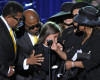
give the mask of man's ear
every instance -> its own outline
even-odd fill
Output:
[[[9,15],[5,17],[4,17],[7,22],[8,22],[13,18]]]
[[[11,18],[11,16],[9,15],[5,17],[6,19]]]

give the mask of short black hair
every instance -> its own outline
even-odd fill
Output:
[[[23,13],[24,9],[22,5],[19,3],[15,1],[9,1],[5,6],[2,12],[3,17],[5,17],[9,15],[14,16],[19,12]]]

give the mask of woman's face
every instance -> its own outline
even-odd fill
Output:
[[[79,14],[79,9],[74,9],[72,13],[74,16],[78,14]]]
[[[71,24],[73,21],[73,19],[71,18],[69,19],[64,20],[64,23],[69,24]]]
[[[85,27],[83,26],[79,26],[79,30],[85,32]]]
[[[44,44],[47,45],[47,40],[52,40],[54,42],[52,43],[57,43],[57,38],[59,34],[60,33],[55,33],[57,34],[52,34],[47,37]]]
[[[87,33],[87,32],[91,30],[93,28],[91,28],[87,26],[79,26],[79,30]]]

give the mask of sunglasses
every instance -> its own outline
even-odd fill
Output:
[[[14,19],[18,21],[18,23],[21,21],[23,21],[23,18],[18,18],[20,19],[13,17],[15,16],[12,16]]]
[[[41,24],[39,22],[38,24],[31,26],[29,26],[29,30],[31,30],[35,28],[36,27],[37,28],[41,26]]]
[[[73,14],[73,19],[76,15],[78,14],[74,15]]]

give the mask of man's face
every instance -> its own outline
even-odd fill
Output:
[[[10,21],[11,21],[9,25],[12,27],[10,28],[14,28],[14,29],[19,26],[20,22],[22,22],[22,19],[23,13],[18,12],[16,16],[10,16]]]
[[[30,20],[28,20],[24,19],[26,20],[25,23],[25,29],[30,33],[34,35],[39,31],[40,24],[38,19]]]

